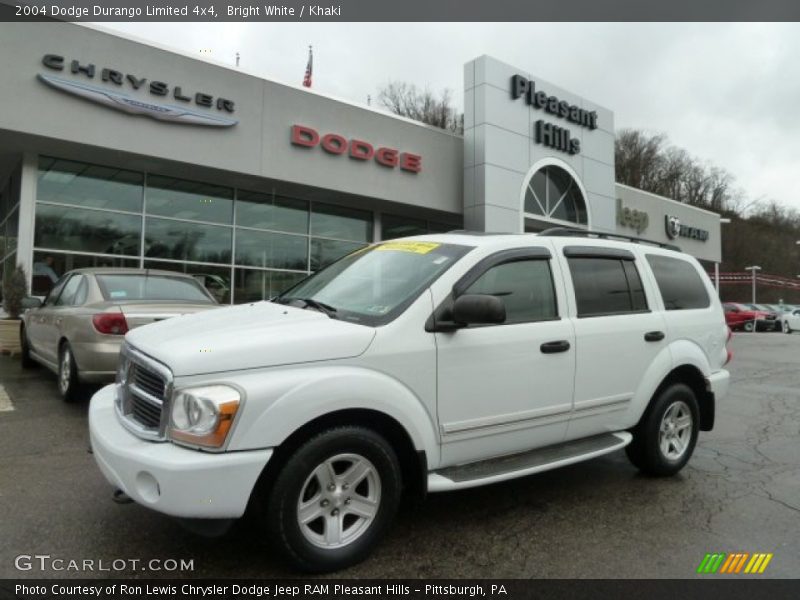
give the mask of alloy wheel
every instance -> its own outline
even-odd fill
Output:
[[[366,532],[377,516],[381,498],[381,481],[377,470],[373,464],[363,456],[348,453],[336,455],[327,459],[316,467],[303,484],[297,504],[297,521],[303,536],[313,545],[326,549],[341,548],[350,544]]]
[[[692,434],[692,415],[689,407],[682,399],[672,403],[664,413],[659,429],[659,447],[664,457],[672,461],[678,461],[688,449]]]

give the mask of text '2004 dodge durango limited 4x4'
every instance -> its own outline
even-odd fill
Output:
[[[379,243],[350,254],[274,299],[160,322],[127,333],[116,382],[96,393],[89,408],[93,453],[106,479],[140,504],[179,518],[231,520],[250,513],[293,566],[307,571],[331,571],[362,560],[390,526],[404,489],[419,494],[479,486],[556,468],[625,448],[632,463],[647,474],[667,476],[678,472],[690,459],[700,430],[712,429],[716,402],[728,389],[729,334],[718,297],[696,260],[671,248],[555,229],[540,235],[441,234]]]

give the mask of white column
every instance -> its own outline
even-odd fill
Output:
[[[28,289],[30,290],[32,274],[35,221],[35,206],[37,190],[38,166],[38,155],[31,153],[25,153],[22,160],[20,185],[19,224],[17,247],[17,263],[24,268],[28,281]]]
[[[715,285],[718,296],[719,296],[720,289],[719,270],[719,263],[715,262],[714,267],[715,281]]]

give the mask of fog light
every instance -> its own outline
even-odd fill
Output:
[[[157,480],[151,473],[144,471],[137,473],[135,484],[137,492],[143,500],[149,503],[154,503],[160,498],[160,487]]]

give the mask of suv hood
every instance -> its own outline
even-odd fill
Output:
[[[135,348],[167,365],[176,377],[354,357],[364,352],[376,334],[373,328],[333,319],[318,311],[265,302],[259,302],[177,317],[138,328],[127,333],[125,339]]]

